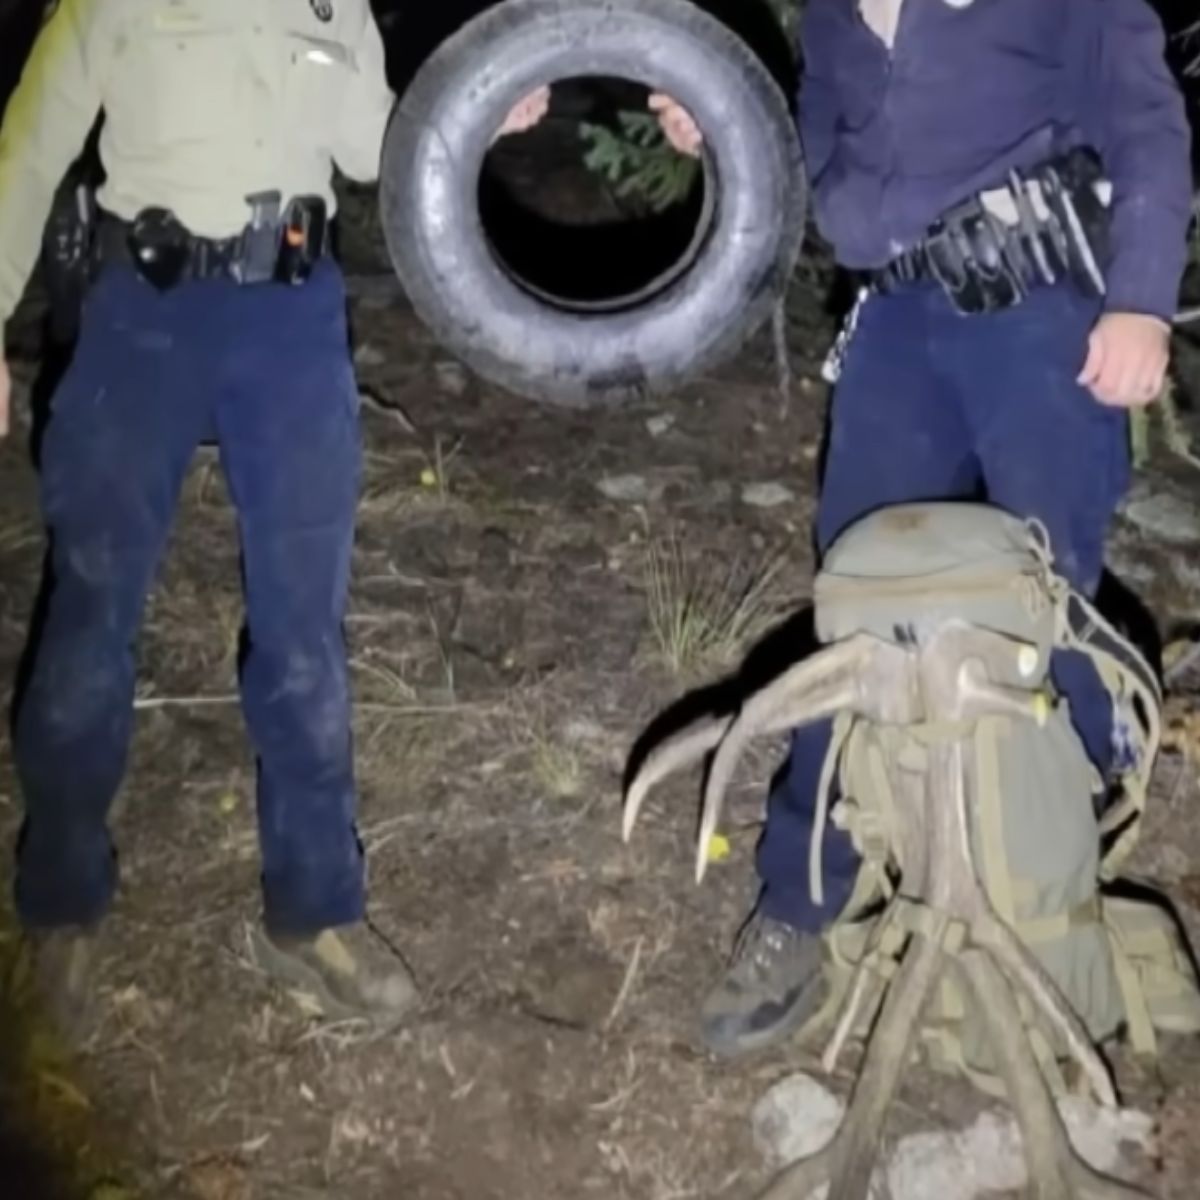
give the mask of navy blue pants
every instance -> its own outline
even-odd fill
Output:
[[[344,290],[338,268],[323,262],[303,287],[192,282],[160,295],[128,269],[111,268],[98,280],[88,299],[76,354],[54,398],[42,453],[42,503],[50,544],[47,609],[15,720],[15,760],[27,809],[19,843],[16,898],[20,916],[31,927],[93,922],[108,909],[116,883],[116,858],[106,820],[124,771],[132,727],[136,636],[190,459],[199,441],[215,436],[238,521],[246,612],[245,647],[240,680],[244,713],[257,756],[259,824],[267,925],[276,931],[301,933],[358,919],[363,910],[363,866],[355,827],[349,687],[342,627],[360,476],[358,398],[348,346]]]
[[[1099,310],[1067,287],[1041,290],[1016,309],[967,319],[956,314],[941,292],[931,287],[915,287],[867,301],[833,400],[829,449],[817,516],[817,543],[821,554],[848,525],[876,508],[892,503],[970,496],[982,486],[988,500],[1020,516],[1040,518],[1049,533],[1058,571],[1085,594],[1094,594],[1102,575],[1105,532],[1128,482],[1130,470],[1126,418],[1122,411],[1105,408],[1075,382],[1085,360],[1087,339]],[[759,907],[768,915],[814,933],[833,921],[848,900],[859,865],[848,835],[829,827],[823,852],[824,905],[818,908],[810,899],[807,863],[818,781],[831,733],[827,722],[796,731],[788,763],[772,793],[757,862],[763,889]],[[1076,727],[1093,761],[1103,770],[1111,755],[1111,705],[1091,664],[1077,653],[1058,653],[1052,665],[1056,682],[1069,700]]]

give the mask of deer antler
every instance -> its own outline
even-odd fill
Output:
[[[628,841],[645,797],[656,783],[716,750],[705,793],[696,860],[696,879],[702,880],[707,860],[707,847],[719,821],[727,787],[740,756],[754,737],[778,733],[828,717],[844,710],[862,712],[880,720],[904,721],[914,719],[920,703],[913,655],[904,648],[861,633],[836,644],[794,666],[746,700],[738,715],[706,715],[660,743],[649,755],[627,788],[623,816],[623,835]]]
[[[697,883],[703,879],[707,862],[707,847],[719,821],[727,789],[739,759],[753,738],[800,727],[845,711],[871,715],[876,720],[912,721],[920,707],[914,655],[904,648],[862,633],[835,645],[789,670],[763,689],[750,697],[726,732],[717,749],[705,789],[695,869]]]
[[[629,841],[643,802],[652,787],[671,774],[701,759],[718,745],[733,721],[733,716],[708,714],[660,742],[649,755],[627,788],[624,803],[622,823],[623,841]]]

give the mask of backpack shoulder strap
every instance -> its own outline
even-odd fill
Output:
[[[1163,694],[1159,679],[1144,656],[1099,613],[1094,605],[1074,590],[1065,589],[1060,598],[1056,627],[1056,645],[1083,653],[1092,663],[1113,703],[1115,766],[1124,793],[1101,818],[1101,835],[1109,842],[1102,858],[1101,871],[1103,878],[1112,879],[1136,843],[1161,738]]]

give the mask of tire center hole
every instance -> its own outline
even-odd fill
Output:
[[[554,83],[548,114],[529,131],[501,136],[489,149],[479,174],[478,197],[480,220],[495,260],[517,285],[549,305],[568,311],[615,311],[640,305],[672,285],[690,268],[713,222],[713,194],[708,156],[679,153],[664,136],[657,115],[648,107],[650,89],[630,81],[604,77],[579,77]]]

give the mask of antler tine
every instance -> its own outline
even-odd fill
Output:
[[[645,798],[651,789],[669,775],[701,758],[719,744],[733,720],[732,715],[709,715],[702,717],[663,741],[649,754],[627,788],[624,802],[622,822],[622,838],[628,843]]]
[[[762,690],[750,697],[721,740],[713,761],[705,790],[696,861],[696,881],[702,881],[706,868],[708,844],[718,825],[728,784],[744,749],[756,735],[779,732],[814,722],[849,707],[876,706],[884,694],[871,683],[880,677],[880,667],[902,660],[908,665],[912,657],[904,649],[862,633],[834,645],[792,667]]]

